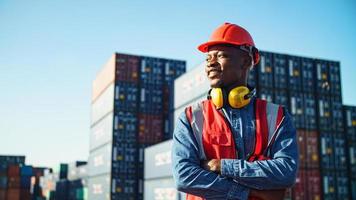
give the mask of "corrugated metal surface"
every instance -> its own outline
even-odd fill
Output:
[[[176,190],[174,182],[172,178],[167,178],[163,179],[154,179],[145,181],[144,186],[144,200],[181,200],[185,199],[185,195],[181,193]]]
[[[262,99],[267,100],[269,102],[273,102],[274,100],[274,90],[271,88],[262,88],[262,87],[258,89],[257,92],[257,96]]]
[[[205,73],[204,68],[205,64],[203,63],[198,66],[194,68],[190,71],[184,75],[176,79],[175,83],[174,84],[175,88],[174,103],[174,109],[178,109],[184,105],[188,104],[188,103],[193,101],[203,95],[206,96],[210,88],[210,85]]]
[[[305,122],[304,115],[305,117],[304,111],[303,94],[299,92],[291,91],[289,93],[289,110],[292,115],[293,115],[294,125],[295,123],[296,128],[305,128]]]
[[[301,58],[301,62],[302,80],[302,86],[303,92],[314,94],[315,92],[315,82],[316,82],[315,78],[314,65],[315,67],[314,60],[310,58]]]
[[[343,106],[344,122],[344,130],[345,128],[346,135],[348,142],[355,143],[356,143],[356,107],[354,106]]]
[[[306,177],[307,187],[305,190],[307,191],[308,197],[309,200],[318,200],[322,199],[321,179],[321,178],[319,169],[315,169],[313,170],[307,170],[306,173]]]
[[[339,170],[343,170],[346,172],[348,167],[347,166],[347,155],[346,150],[347,152],[347,146],[344,135],[340,133],[341,134],[334,134],[333,137],[334,146],[335,164],[335,169]]]
[[[93,176],[111,172],[111,160],[112,147],[110,143],[108,144],[106,144],[106,145],[96,149],[96,150],[90,152],[89,159],[89,176],[91,177]]]
[[[337,198],[335,199],[342,200],[348,200],[349,198],[349,192],[348,188],[349,184],[349,179],[347,173],[347,171],[336,171],[336,188]]]
[[[302,89],[301,76],[302,78],[301,67],[301,59],[300,57],[292,56],[288,56],[288,89],[296,91],[301,91]]]
[[[317,119],[316,106],[315,97],[313,94],[309,93],[304,93],[303,96],[304,110],[305,124],[305,128],[309,130],[316,130],[317,128]]]
[[[304,130],[300,129],[298,129],[297,132],[297,138],[299,153],[299,168],[301,168],[303,169],[307,167],[307,148],[306,142],[307,144],[306,132]]]
[[[341,79],[340,66],[340,62],[336,62],[330,61],[329,64],[329,71],[330,91],[331,95],[341,98]]]
[[[287,107],[288,107],[289,103],[288,92],[285,90],[277,90],[275,91],[274,92],[274,99],[273,103],[279,104],[284,106]]]
[[[144,174],[144,178],[147,179],[166,177],[168,177],[172,176],[171,156],[172,140],[169,140],[156,145],[151,146],[145,149],[145,154],[144,159],[145,157]]]
[[[336,185],[335,172],[333,171],[324,171],[322,172],[323,188],[323,199],[326,200],[333,200],[337,199],[336,196]]]
[[[256,67],[257,71],[258,81],[258,88],[261,87],[273,88],[273,55],[272,53],[264,52],[260,52],[260,61]]]
[[[92,91],[92,102],[96,101],[96,100],[108,86],[109,85],[115,80],[115,70],[116,54],[113,54],[107,63],[101,70],[97,75],[94,81],[93,80]]]
[[[89,178],[88,183],[88,199],[93,200],[110,200],[111,186],[111,178],[109,174],[105,174],[107,175],[98,176]]]
[[[114,100],[113,102],[114,96],[114,84],[111,84],[111,85],[107,87],[105,91],[98,97],[94,103],[92,103],[91,120],[91,124],[93,125],[96,123],[106,115],[113,111],[114,107]]]
[[[276,90],[283,89],[287,89],[288,85],[288,79],[287,81],[288,74],[287,76],[288,70],[287,68],[288,58],[286,55],[280,54],[273,54],[273,69],[274,87]]]
[[[139,126],[137,142],[140,143],[152,144],[157,143],[163,140],[163,122],[162,115],[158,115],[140,114],[138,117],[138,126]]]
[[[329,96],[319,96],[318,99],[317,103],[318,119],[318,126],[319,130],[324,131],[330,131],[331,127],[330,128],[331,122],[331,109],[330,100]]]
[[[121,81],[127,82],[136,83],[138,82],[138,72],[140,65],[141,61],[139,57],[137,56],[122,54],[116,54],[116,67],[115,71],[116,71],[115,78],[116,82]]]
[[[314,169],[318,169],[319,167],[320,158],[319,155],[320,155],[319,150],[319,137],[318,132],[314,131],[306,131],[306,136],[305,134],[306,140],[306,160],[307,168]]]
[[[356,178],[356,143],[349,143],[348,146],[348,153],[347,151],[348,156],[348,160],[349,172],[350,176]]]
[[[115,107],[118,108],[123,111],[136,112],[137,112],[138,106],[137,108],[138,92],[138,85],[133,83],[127,82],[117,82],[115,85]]]
[[[316,70],[316,93],[324,95],[328,95],[330,94],[330,90],[329,73],[329,68],[328,61],[322,60],[315,60]]]
[[[110,113],[107,115],[98,122],[91,128],[90,139],[90,150],[93,150],[103,145],[112,141],[113,133],[113,121],[114,121],[113,117],[113,113]]]
[[[306,170],[302,169],[299,169],[297,177],[296,182],[293,188],[292,195],[294,200],[303,200],[307,199],[307,193],[306,186],[307,188],[306,175]]]
[[[334,164],[335,159],[334,146],[333,137],[330,133],[322,132],[320,134],[320,147],[321,161],[321,165],[323,169],[333,170],[335,167],[335,162]]]
[[[20,189],[16,188],[16,189],[14,188],[10,188],[12,189],[8,189],[6,193],[6,199],[9,200],[20,200]]]

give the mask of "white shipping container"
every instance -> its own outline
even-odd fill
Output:
[[[181,200],[185,199],[186,195],[186,194],[177,191],[172,177],[167,178],[159,179],[146,180],[144,184],[144,200]]]
[[[93,177],[88,179],[88,199],[93,200],[109,200],[111,199],[110,194],[110,174],[107,174],[105,175]]]
[[[144,180],[148,179],[164,177],[172,177],[171,153],[172,145],[172,140],[168,140],[168,141],[163,142],[149,147],[144,150],[144,155],[145,153],[144,160],[145,158],[144,169]]]
[[[110,143],[106,144],[106,145],[96,149],[95,150],[90,152],[89,159],[88,168],[90,177],[107,173],[111,173],[111,162],[112,148],[112,144]]]
[[[95,101],[92,105],[91,116],[91,125],[93,125],[103,118],[106,115],[110,112],[112,112],[114,107],[114,84],[112,83]]]
[[[205,69],[205,62],[194,68],[188,72],[184,74],[175,80],[174,85],[175,89],[174,94],[174,109],[178,109],[183,106],[190,102],[191,102],[203,95],[206,96],[210,88],[210,84],[209,81],[206,76]]]
[[[90,141],[90,150],[93,150],[104,144],[109,142],[112,141],[113,129],[113,113],[111,113],[107,115],[101,120],[92,127],[91,126]],[[115,117],[115,121],[117,121],[117,117]],[[115,123],[115,125],[116,127],[118,123]]]

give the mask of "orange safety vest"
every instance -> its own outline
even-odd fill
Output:
[[[193,106],[187,107],[185,111],[187,118],[190,123],[195,137],[199,146],[199,156],[201,160],[222,159],[237,159],[237,152],[233,135],[229,124],[223,114],[217,110],[211,100],[205,100]],[[283,119],[283,108],[280,106],[260,99],[256,99],[255,108],[256,127],[255,138],[255,147],[253,153],[249,156],[248,161],[251,162],[257,160],[262,160],[271,159],[266,155],[268,154],[267,150],[275,140],[277,130],[281,124]],[[186,200],[203,200],[203,198],[189,194],[187,194]],[[258,200],[259,198],[250,196],[248,200]]]

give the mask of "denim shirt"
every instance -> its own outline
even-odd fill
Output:
[[[279,129],[274,143],[270,150],[271,160],[266,160],[250,162],[245,161],[253,151],[255,142],[255,98],[252,98],[250,104],[240,109],[234,109],[227,106],[223,108],[223,112],[230,123],[238,154],[238,159],[221,159],[221,175],[205,170],[201,166],[199,156],[199,147],[189,123],[184,112],[182,113],[177,121],[173,136],[172,158],[173,174],[177,188],[180,191],[202,197],[208,200],[213,199],[217,200],[224,199],[233,199],[244,200],[248,198],[250,189],[269,190],[267,189],[279,189],[291,187],[295,182],[298,166],[298,150],[296,136],[296,130],[293,124],[290,114],[284,109],[284,118]]]

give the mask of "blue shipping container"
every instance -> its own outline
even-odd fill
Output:
[[[21,176],[20,180],[20,184],[22,189],[30,189],[31,185],[31,176]]]
[[[33,174],[33,170],[32,166],[30,166],[24,165],[26,166],[21,166],[20,171],[21,176],[32,176]]]

